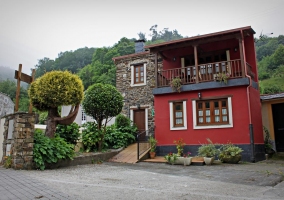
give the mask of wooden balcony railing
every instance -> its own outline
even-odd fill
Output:
[[[242,78],[245,73],[242,69],[241,65],[241,61],[242,60],[238,59],[236,60],[226,61],[211,63],[202,64],[197,66],[198,68],[198,74],[196,74],[196,67],[194,66],[189,66],[182,68],[177,68],[165,70],[162,70],[158,72],[158,87],[165,87],[170,85],[170,82],[172,78],[179,77],[181,78],[183,84],[193,84],[197,82],[197,78],[199,83],[203,82],[214,81],[219,73],[225,73],[229,75],[229,79],[238,78]],[[246,66],[248,70],[248,74],[253,78],[254,78],[254,74],[252,73],[251,66],[247,63],[246,62]]]

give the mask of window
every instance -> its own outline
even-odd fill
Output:
[[[82,124],[86,123],[86,115],[83,109],[82,110]]]
[[[182,101],[178,102],[170,102],[170,130],[183,130],[187,129],[187,125],[186,110],[186,101]]]
[[[131,66],[131,86],[139,86],[146,85],[146,64],[139,64],[141,65],[137,65]]]
[[[233,127],[232,112],[231,97],[227,97],[225,98],[216,99],[200,100],[193,100],[192,104],[193,108],[193,115],[194,129],[218,128],[222,128]]]

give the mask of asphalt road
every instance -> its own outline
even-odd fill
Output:
[[[102,164],[84,165],[53,170],[37,171],[18,171],[0,168],[0,199],[87,199],[165,199],[270,199],[284,199],[284,182],[282,182],[284,170],[284,161],[279,162],[273,162],[249,163],[233,165],[225,164],[217,164],[210,166],[188,166],[148,163],[126,164],[106,162]],[[20,186],[15,188],[9,179],[18,180],[21,182]],[[3,185],[8,185],[10,186],[3,189]],[[34,193],[28,193],[32,188]],[[29,182],[24,184],[25,180]],[[18,187],[21,192],[17,191]],[[5,177],[1,176],[5,173]]]

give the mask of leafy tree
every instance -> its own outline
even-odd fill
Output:
[[[123,104],[123,98],[122,96],[113,85],[105,84],[98,83],[91,86],[87,89],[85,93],[85,97],[82,103],[83,108],[87,115],[91,116],[96,120],[98,132],[100,132],[100,138],[98,142],[98,150],[101,151],[103,146],[104,138],[104,136],[106,132],[106,127],[108,120],[117,115],[121,112]],[[104,122],[103,124],[103,120],[105,120]]]
[[[54,60],[52,60],[46,57],[42,58],[44,59],[40,59],[39,58],[38,63],[35,67],[36,71],[35,73],[35,77],[37,78],[41,76],[47,72],[49,72],[55,69],[55,65]]]
[[[32,83],[29,90],[29,96],[32,103],[34,107],[41,111],[48,111],[46,134],[49,137],[54,137],[55,132],[57,124],[61,124],[66,125],[71,124],[74,120],[76,116],[78,111],[79,105],[83,98],[83,86],[82,82],[77,75],[72,74],[67,71],[53,71],[45,74]],[[61,118],[58,112],[58,107],[62,105],[72,105],[69,115],[65,117]]]

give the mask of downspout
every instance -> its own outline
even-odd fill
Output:
[[[251,113],[250,98],[250,94],[249,90],[252,85],[252,79],[250,75],[248,75],[246,57],[244,43],[244,39],[243,32],[241,29],[241,40],[242,44],[243,54],[245,69],[245,75],[248,79],[249,77],[249,86],[247,88],[247,100],[248,104],[249,122],[249,126],[250,138],[251,156],[251,162],[255,162],[255,151],[254,140],[254,136],[252,120]]]

